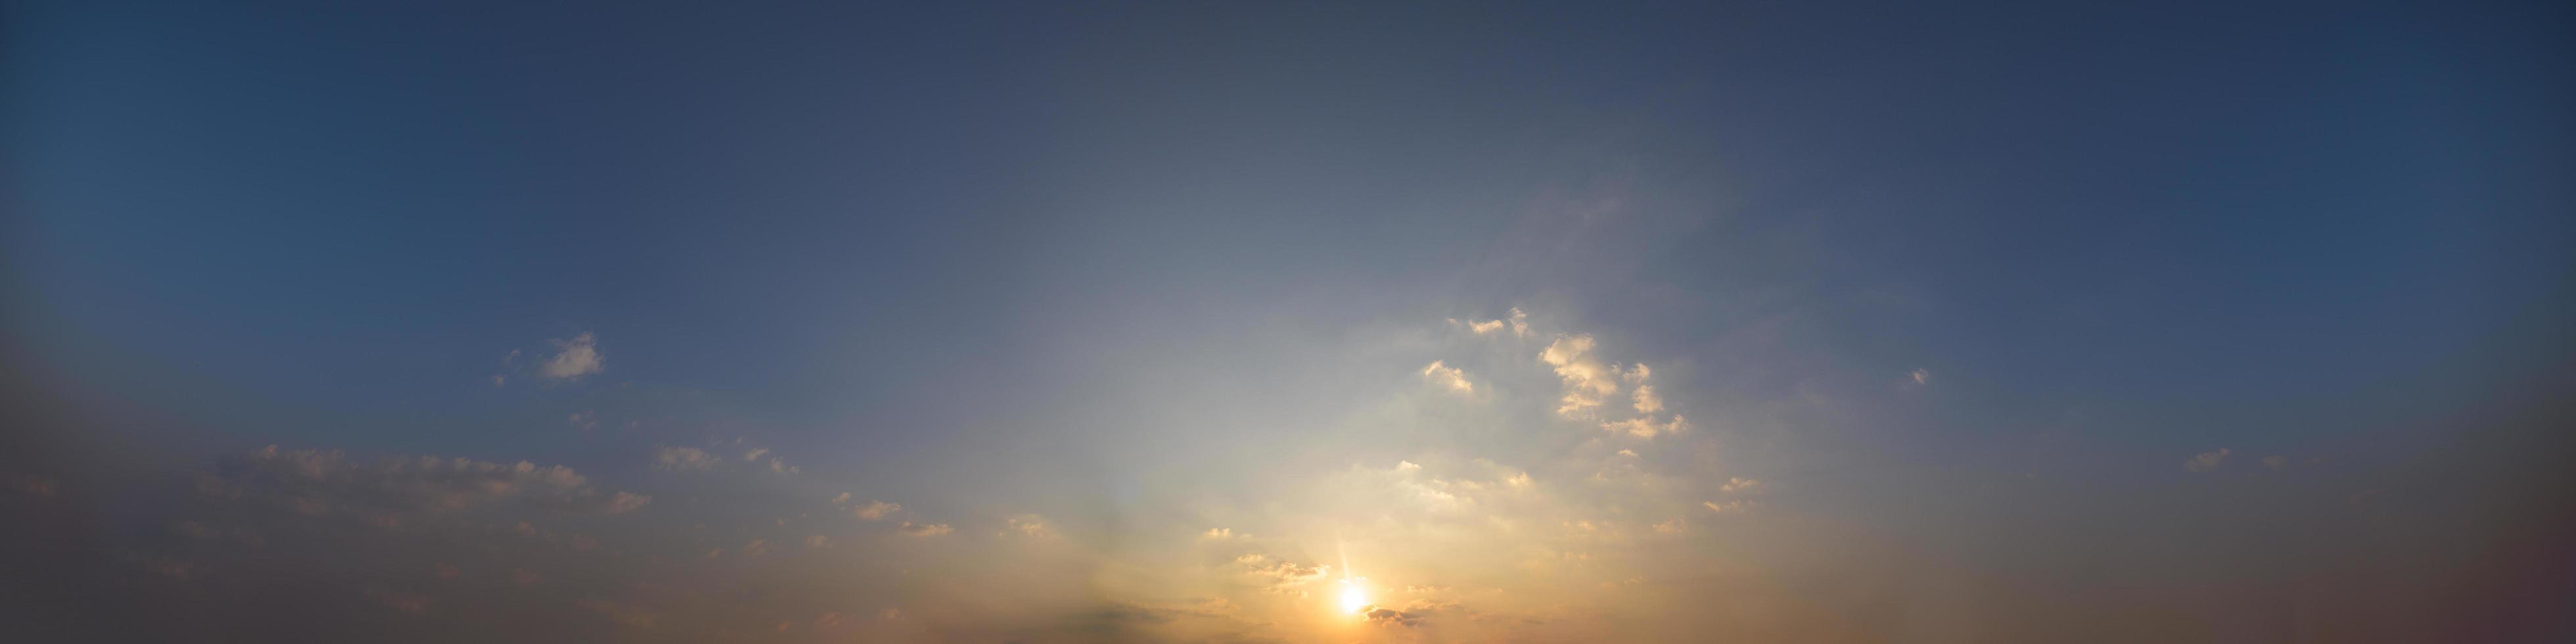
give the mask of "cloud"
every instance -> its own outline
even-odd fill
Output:
[[[1591,335],[1583,334],[1558,338],[1540,353],[1539,360],[1553,367],[1565,386],[1557,413],[1569,417],[1580,416],[1601,405],[1604,399],[1618,392],[1617,371],[1591,355],[1596,342]]]
[[[754,448],[745,453],[741,460],[748,461],[753,461],[770,451],[766,448]]]
[[[809,536],[805,539],[804,543],[807,548],[819,548],[827,546],[829,542],[828,538],[823,535],[817,534]]]
[[[1918,368],[1911,371],[1908,375],[1912,383],[1916,385],[1926,385],[1930,376],[1926,369]]]
[[[1745,511],[1757,506],[1741,500],[1724,502],[1704,501],[1703,505],[1712,511],[1721,513]]]
[[[2280,469],[2286,466],[2287,462],[2285,456],[2275,455],[2271,455],[2261,459],[2262,464],[2268,468],[2275,469]]]
[[[1651,438],[1661,435],[1681,433],[1689,427],[1685,417],[1676,414],[1669,422],[1658,424],[1651,418],[1637,418],[1621,421],[1600,423],[1601,429],[1625,433],[1640,438]]]
[[[1276,591],[1285,590],[1322,579],[1328,575],[1330,567],[1325,565],[1301,565],[1290,561],[1278,560],[1256,553],[1238,557],[1235,561],[1248,567],[1243,574],[1266,579],[1268,589]]]
[[[2232,453],[2229,449],[2221,448],[2214,451],[2200,453],[2185,461],[2183,465],[2186,470],[2192,472],[2206,472],[2216,468]]]
[[[597,418],[595,413],[590,411],[583,411],[570,414],[568,418],[568,424],[579,430],[587,431],[597,428]]]
[[[701,449],[686,447],[662,447],[656,453],[655,468],[672,471],[705,470],[712,468],[722,460],[713,454]]]
[[[653,497],[622,492],[616,492],[604,512],[610,514],[619,514],[640,509],[647,505],[651,502]]]
[[[1419,625],[1421,618],[1392,608],[1382,607],[1372,605],[1364,609],[1363,614],[1369,623],[1376,626],[1409,628]]]
[[[1202,539],[1215,540],[1222,540],[1232,538],[1234,535],[1232,530],[1228,528],[1211,528],[1202,533]]]
[[[1421,470],[1421,465],[1408,461],[1399,461],[1395,469],[1400,472],[1414,472]]]
[[[852,513],[859,518],[872,521],[881,520],[902,509],[900,504],[872,500],[869,504],[855,509]],[[845,493],[842,497],[848,497]]]
[[[582,475],[564,466],[538,466],[528,462],[502,463],[430,456],[389,458],[372,462],[354,460],[337,451],[309,450],[284,451],[273,445],[238,460],[228,462],[219,473],[201,483],[201,488],[222,497],[268,499],[304,514],[354,513],[388,525],[399,525],[398,514],[451,512],[501,503],[532,503],[562,508],[623,513],[641,506],[647,497],[623,493],[604,500]]]
[[[853,496],[848,492],[844,492],[837,495],[831,502],[835,505],[846,505]]]
[[[945,524],[917,524],[906,521],[902,523],[897,529],[900,533],[911,536],[924,538],[945,535],[953,532],[953,528]]]
[[[1721,492],[1733,493],[1738,492],[1750,493],[1759,491],[1764,485],[1761,480],[1736,477],[1730,477],[1728,481],[1720,486]]]
[[[1471,332],[1478,335],[1489,335],[1498,333],[1508,328],[1514,336],[1526,337],[1528,333],[1527,315],[1517,307],[1510,309],[1508,318],[1484,321],[1462,321],[1455,318],[1448,320],[1453,324],[1465,327]]]
[[[1683,518],[1678,517],[1651,525],[1654,532],[1661,534],[1678,534],[1685,530],[1686,523]]]
[[[768,460],[768,466],[773,472],[781,474],[801,474],[801,467],[789,465],[785,464],[781,458],[773,457]]]
[[[1019,533],[1023,536],[1033,538],[1049,538],[1057,535],[1040,516],[1032,514],[1028,514],[1008,519],[1005,530],[1000,533],[1006,536],[1013,532]]]
[[[1445,365],[1445,361],[1433,361],[1420,372],[1425,378],[1433,383],[1459,393],[1473,393],[1474,386],[1464,375],[1463,370]]]
[[[577,379],[583,376],[599,373],[603,370],[604,353],[598,349],[595,334],[584,332],[569,340],[548,340],[560,351],[540,364],[539,373],[544,377],[560,380]]]

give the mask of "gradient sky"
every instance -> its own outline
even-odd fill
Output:
[[[774,3],[8,2],[0,16],[0,404],[0,630],[45,641],[1224,642],[2539,642],[2576,635],[2576,174],[2576,12],[2564,3],[2056,3],[1878,6],[1840,2],[1349,6]]]

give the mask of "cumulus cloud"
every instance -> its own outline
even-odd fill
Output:
[[[1458,393],[1472,393],[1475,387],[1464,375],[1463,370],[1445,365],[1445,361],[1434,361],[1420,371],[1424,378],[1437,385]]]
[[[902,509],[900,504],[872,500],[869,504],[855,509],[852,513],[859,518],[872,521],[881,520]]]
[[[766,448],[753,448],[745,453],[741,460],[748,461],[754,461],[771,451]]]
[[[931,537],[949,534],[954,531],[948,524],[916,524],[908,521],[900,524],[897,530],[903,534],[916,537]]]
[[[801,467],[785,464],[781,458],[773,457],[768,460],[768,466],[773,472],[781,474],[797,474],[801,473]]]
[[[1617,371],[1591,355],[1596,341],[1587,334],[1559,338],[1542,351],[1539,357],[1542,362],[1551,366],[1563,382],[1564,390],[1557,413],[1569,417],[1581,416],[1600,406],[1607,397],[1618,393]]]
[[[1617,432],[1621,432],[1640,438],[1651,438],[1661,435],[1681,433],[1689,427],[1685,417],[1677,415],[1667,422],[1658,423],[1653,419],[1644,417],[1612,422],[1604,422],[1599,425],[1602,429]]]
[[[559,351],[546,359],[539,365],[539,374],[547,378],[562,380],[577,379],[584,376],[598,373],[603,369],[604,353],[598,349],[595,334],[584,332],[568,340],[548,340]]]
[[[2183,466],[2188,471],[2197,473],[2209,471],[2218,467],[2232,453],[2229,449],[2221,448],[2216,450],[2195,455],[2184,462]]]
[[[687,447],[663,447],[656,451],[655,469],[678,471],[711,469],[722,459],[702,449]]]
[[[1232,530],[1228,528],[1211,528],[1202,533],[1202,539],[1215,540],[1222,540],[1232,538],[1234,535]]]
[[[1376,626],[1409,628],[1419,625],[1421,618],[1392,608],[1373,606],[1365,607],[1363,614],[1369,623]]]
[[[1510,309],[1507,319],[1480,321],[1449,319],[1450,323],[1461,326],[1478,335],[1490,335],[1499,333],[1508,328],[1511,334],[1515,336],[1525,337],[1528,333],[1527,315],[1517,307]]]

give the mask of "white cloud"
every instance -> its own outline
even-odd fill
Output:
[[[2184,462],[2184,468],[2191,472],[2205,472],[2217,468],[2225,458],[2231,455],[2231,450],[2224,448],[2202,453],[2196,455]]]
[[[774,472],[781,474],[801,474],[801,467],[789,465],[785,464],[780,458],[772,457],[768,463],[770,469]]]
[[[1465,327],[1471,332],[1478,335],[1489,335],[1498,333],[1508,328],[1513,335],[1524,337],[1528,335],[1527,315],[1516,307],[1511,309],[1507,319],[1480,321],[1462,321],[1455,318],[1448,320],[1453,324]]]
[[[770,450],[766,448],[755,448],[745,453],[741,460],[748,461],[756,460],[763,455],[767,454]]]
[[[1228,528],[1211,528],[1202,533],[1202,538],[1212,540],[1222,540],[1234,537],[1232,530]]]
[[[1400,472],[1414,472],[1421,470],[1421,465],[1408,461],[1399,461],[1395,469]]]
[[[1433,361],[1420,372],[1429,381],[1459,393],[1472,393],[1475,387],[1464,375],[1463,370],[1445,365],[1445,361]]]
[[[924,538],[945,535],[953,532],[953,528],[945,524],[917,524],[909,522],[904,522],[898,527],[898,531],[906,535]]]
[[[1750,493],[1758,491],[1764,485],[1760,480],[1735,477],[1730,477],[1728,481],[1720,486],[1721,491],[1729,493],[1742,492]]]
[[[859,518],[872,521],[881,520],[902,509],[900,504],[872,500],[868,505],[857,508],[852,512]]]
[[[1600,423],[1601,429],[1625,433],[1640,438],[1652,438],[1659,435],[1674,434],[1680,433],[1689,427],[1685,417],[1676,414],[1669,422],[1659,424],[1651,418],[1638,418],[1621,421]]]
[[[1591,355],[1595,342],[1591,335],[1586,334],[1559,338],[1541,352],[1539,359],[1553,368],[1564,384],[1565,390],[1558,413],[1570,417],[1588,414],[1590,410],[1601,405],[1604,399],[1618,392],[1617,371]]]
[[[549,343],[558,348],[559,352],[547,359],[540,365],[539,373],[545,377],[559,380],[574,379],[599,372],[603,369],[604,353],[598,349],[594,333],[584,332],[569,340],[550,340]]]
[[[1640,385],[1635,390],[1633,396],[1633,407],[1638,413],[1650,414],[1662,411],[1664,407],[1662,400],[1652,385]]]
[[[655,469],[676,471],[712,469],[721,459],[713,454],[701,449],[686,447],[663,447],[656,452]]]
[[[852,497],[851,493],[847,492],[843,492],[836,496],[832,501],[833,505],[846,505]]]
[[[1654,524],[1652,528],[1657,534],[1679,534],[1685,530],[1686,523],[1683,518],[1678,517]]]
[[[1911,371],[1908,375],[1912,382],[1917,385],[1923,385],[1928,384],[1928,380],[1930,376],[1926,369],[1918,368]]]

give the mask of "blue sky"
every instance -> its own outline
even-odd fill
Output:
[[[1334,7],[558,3],[24,3],[6,7],[6,217],[0,224],[14,518],[41,527],[13,549],[59,586],[10,598],[73,639],[342,639],[409,628],[428,639],[1242,641],[1908,641],[2542,639],[2567,633],[2570,480],[2560,470],[2576,316],[2572,15],[2551,3],[1978,4],[1922,8],[1830,3]],[[315,596],[343,601],[325,623],[281,624]]]

